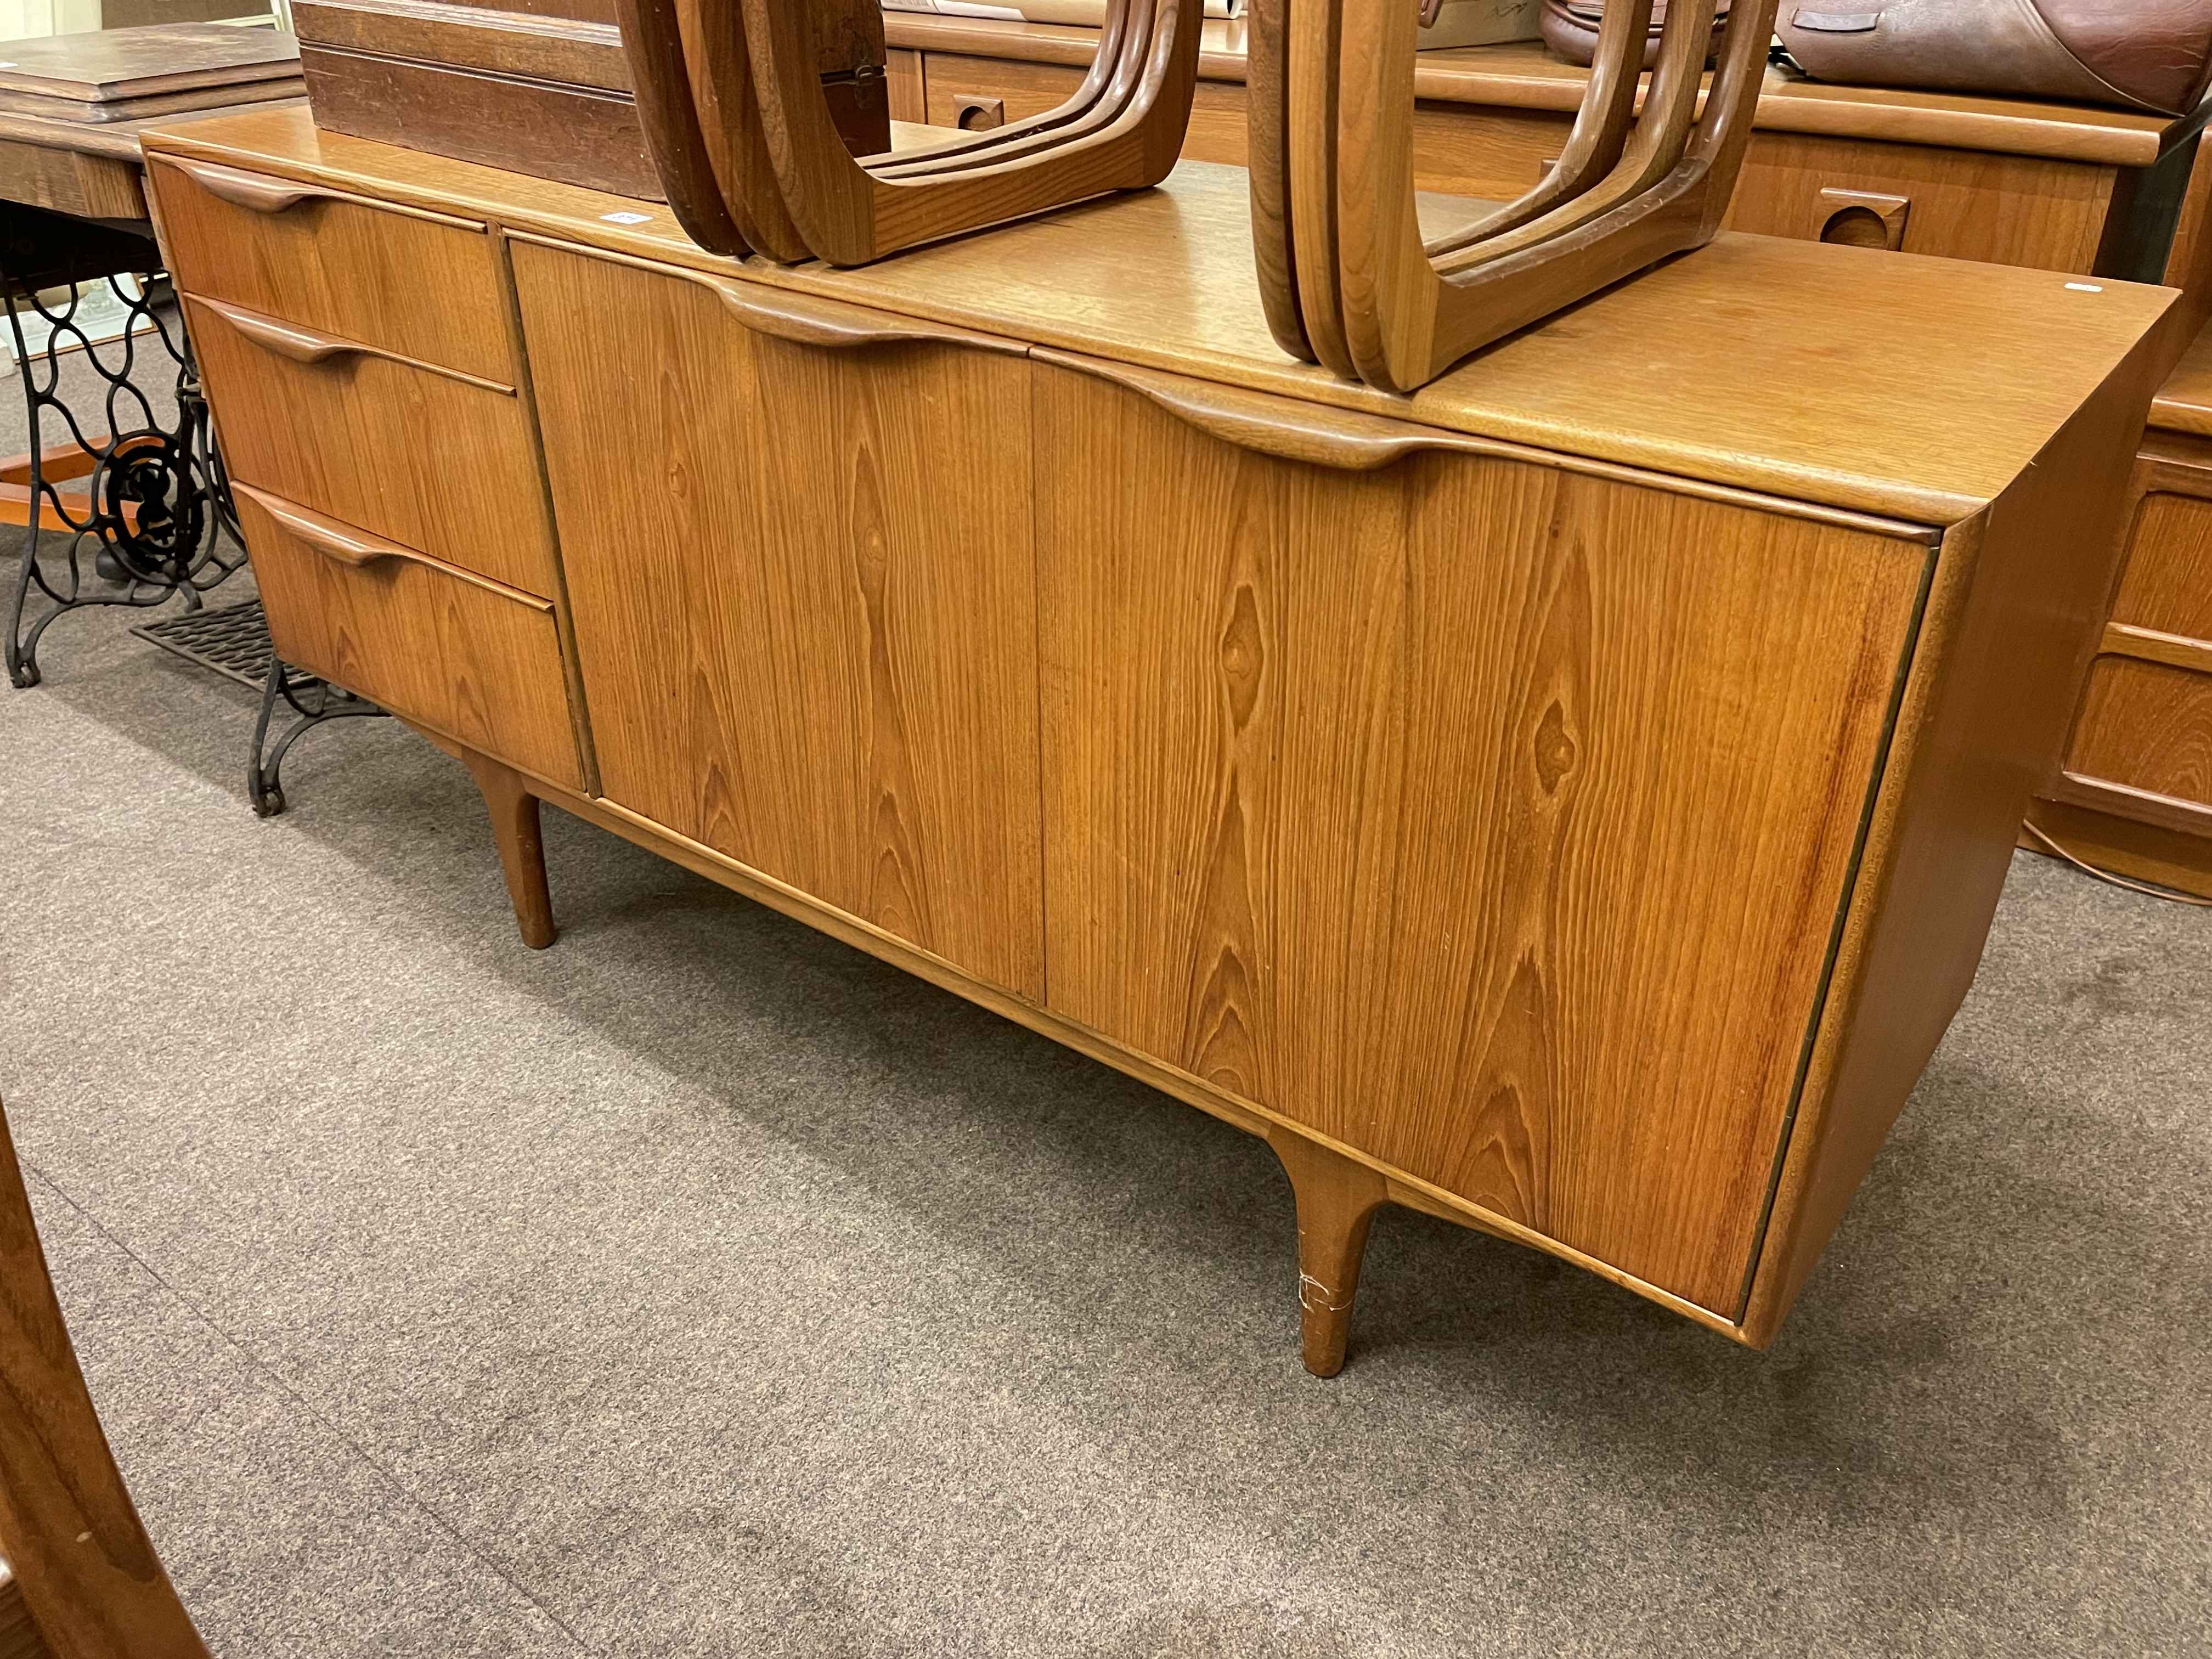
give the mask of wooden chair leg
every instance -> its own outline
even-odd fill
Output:
[[[1298,1232],[1299,1285],[1304,1361],[1308,1371],[1322,1378],[1334,1376],[1345,1364],[1351,1317],[1361,1263],[1374,1212],[1386,1200],[1385,1181],[1378,1172],[1291,1131],[1279,1128],[1268,1137],[1293,1186]]]
[[[459,753],[475,779],[485,801],[522,939],[532,949],[545,949],[558,937],[552,914],[541,835],[539,803],[520,773],[489,757],[465,749]]]

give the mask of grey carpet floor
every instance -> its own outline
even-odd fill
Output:
[[[1550,1259],[1398,1210],[1376,1226],[1347,1371],[1321,1383],[1297,1365],[1289,1189],[1262,1144],[556,812],[546,822],[562,942],[542,954],[519,946],[479,805],[461,769],[393,725],[358,721],[311,736],[290,764],[291,813],[257,822],[241,799],[249,696],[155,653],[103,615],[50,634],[45,688],[0,694],[0,1079],[90,1384],[154,1536],[221,1656],[708,1656],[2177,1655],[2206,1652],[2212,1581],[2212,916],[2125,895],[2021,854],[1976,989],[1774,1352],[1755,1356]]]

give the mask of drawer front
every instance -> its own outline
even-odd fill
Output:
[[[2212,644],[2212,465],[2148,461],[2145,492],[2139,504],[2112,621]]]
[[[2093,270],[2116,178],[2115,169],[2096,164],[1761,131],[1750,144],[1728,225],[1735,230],[1809,240],[1845,240],[1929,255],[2082,273]]]
[[[515,391],[387,356],[351,341],[287,324],[234,306],[187,295],[188,323],[215,411],[227,464],[235,479],[542,598],[555,594],[554,559],[528,424]]]
[[[552,605],[434,562],[422,555],[246,484],[236,489],[240,514],[276,646],[286,659],[466,745],[580,792],[583,780]]]
[[[336,191],[207,163],[160,157],[149,168],[173,275],[181,289],[411,358],[503,384],[516,379],[494,255],[484,227],[472,222],[373,204]]]
[[[2200,833],[2212,832],[2212,675],[2167,664],[2117,655],[2099,657],[2092,671],[2078,720],[2066,769],[2078,781],[2115,784],[2203,809]]]

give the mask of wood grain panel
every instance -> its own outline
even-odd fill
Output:
[[[392,210],[340,193],[297,189],[248,173],[238,186],[229,168],[194,176],[173,161],[152,161],[147,175],[159,202],[165,251],[180,285],[196,293],[503,384],[514,380],[489,240],[481,228],[455,220]],[[215,194],[204,179],[243,197],[259,197],[265,205],[252,206]]]
[[[465,744],[570,788],[581,787],[582,774],[551,605],[422,558],[391,554],[356,565],[318,546],[318,538],[359,542],[358,531],[243,484],[237,492],[240,518],[275,643],[285,659]]]
[[[2168,307],[1984,514],[1949,528],[1943,539],[1863,860],[1837,953],[1827,1003],[1779,1180],[1765,1247],[1742,1310],[1745,1341],[1769,1344],[1846,1209],[1973,980],[2030,794],[2050,777],[2117,574],[2118,512],[2150,392],[2176,354],[2182,315]]]
[[[2093,269],[2117,174],[2112,167],[1905,144],[1873,143],[1787,133],[1761,132],[1753,137],[1727,226],[1741,231],[1817,240],[1837,206],[1820,195],[1826,188],[1900,196],[1911,202],[1903,241],[1904,252],[2062,271],[2085,272]]]
[[[1703,1306],[1733,1310],[1741,1291],[1929,556],[1924,544],[1501,459],[1429,455],[1355,475],[1231,448],[1121,389],[1042,364],[1034,382],[1037,455],[1112,454],[1113,467],[1040,467],[1038,513],[1045,714],[1048,934],[1052,1009]]]
[[[4,180],[4,198],[83,218],[144,220],[149,216],[137,167],[129,162],[12,140],[0,140],[0,180]]]
[[[2212,466],[2201,470],[2202,493],[2184,493],[2171,487],[2153,489],[2140,502],[2112,620],[2202,641],[2212,641]]]
[[[2138,659],[2106,655],[2098,659],[2090,675],[2067,763],[2067,770],[2082,778],[2120,784],[2145,793],[2197,805],[2212,811],[2212,677]]]
[[[925,88],[925,71],[922,54],[915,51],[891,49],[886,55],[886,77],[890,119],[900,122],[923,123],[929,119]]]
[[[254,314],[187,297],[189,325],[212,403],[219,411],[225,459],[234,477],[540,597],[556,596],[554,556],[537,502],[542,489],[524,410],[515,393],[370,353],[338,349],[318,361],[299,362],[257,343],[233,319],[257,325]]]
[[[301,50],[301,67],[318,121],[337,131],[643,199],[661,199],[664,191],[652,161],[633,98],[627,93],[529,79],[473,69],[307,46]]]
[[[1022,995],[1043,995],[1034,617],[1025,367],[1017,356],[927,343],[802,344],[744,326],[713,287],[519,240],[514,256],[605,794],[611,799]]]

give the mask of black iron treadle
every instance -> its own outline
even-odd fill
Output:
[[[217,610],[204,609],[133,627],[131,632],[155,645],[258,692],[264,689],[272,644],[261,601],[256,599]],[[305,690],[320,683],[295,671],[289,679],[295,690]]]

